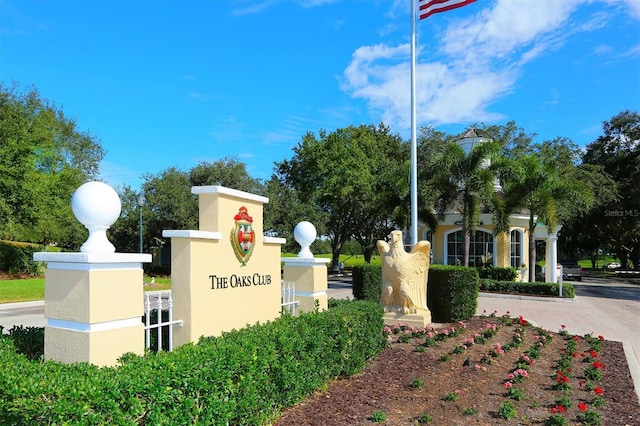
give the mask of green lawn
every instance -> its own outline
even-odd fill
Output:
[[[26,279],[0,280],[0,303],[7,303],[22,302],[40,300],[44,300],[44,278],[30,278]],[[145,291],[154,291],[171,289],[171,282],[170,278],[166,278],[156,277],[154,283],[150,285],[151,277],[145,275],[144,279],[145,283],[144,288]]]
[[[27,279],[0,280],[0,303],[25,302],[25,301],[42,300],[44,299],[44,278],[31,278]]]

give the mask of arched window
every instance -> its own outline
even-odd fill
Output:
[[[513,267],[518,268],[522,265],[523,251],[523,235],[521,230],[514,229],[510,233],[510,265]]]
[[[431,229],[425,228],[422,233],[422,238],[423,242],[424,240],[429,241],[432,245],[433,243],[433,234]]]
[[[474,266],[493,265],[494,261],[494,243],[492,234],[482,230],[477,230],[474,236],[471,238],[469,252],[469,266]],[[462,230],[458,230],[449,233],[446,237],[446,263],[449,265],[463,265],[463,243],[464,245]]]

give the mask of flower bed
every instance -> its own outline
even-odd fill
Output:
[[[531,326],[524,318],[493,314],[466,321],[424,330],[403,326],[389,327],[387,331],[390,347],[377,356],[361,374],[332,382],[324,392],[319,392],[301,404],[285,410],[276,426],[325,424],[366,425],[384,417],[385,424],[402,425],[429,424],[465,424],[488,425],[513,424],[597,424],[598,418],[603,425],[635,425],[640,417],[640,408],[620,344],[587,336],[573,336],[568,333],[552,332]],[[571,351],[571,371],[564,371],[562,376],[570,375],[564,388],[556,388],[558,365],[572,346],[575,341],[575,350]],[[597,373],[588,373],[590,365],[602,375],[597,383],[587,377],[597,378]],[[591,348],[596,340],[602,343],[600,349]]]

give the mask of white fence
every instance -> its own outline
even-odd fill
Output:
[[[291,282],[283,282],[281,286],[282,290],[281,303],[282,307],[282,311],[286,311],[295,316],[299,301],[296,301],[295,283]]]
[[[156,350],[163,350],[163,347],[170,351],[173,349],[173,325],[183,326],[183,320],[173,320],[173,301],[170,289],[164,291],[155,291],[145,292],[145,304],[144,309],[145,315],[144,319],[145,327],[145,347],[149,350],[152,346],[152,339],[155,339],[153,346]],[[167,345],[162,344],[164,337],[167,337]],[[167,335],[163,336],[166,332]]]
[[[165,290],[163,291],[153,291],[145,292],[144,299],[144,303],[145,345],[146,349],[150,349],[163,350],[165,349],[169,351],[173,350],[173,325],[183,326],[183,320],[174,320],[172,311],[173,305],[171,290]],[[295,285],[292,281],[287,283],[283,282],[281,286],[282,290],[281,301],[282,311],[287,312],[295,316],[299,303],[296,299]]]

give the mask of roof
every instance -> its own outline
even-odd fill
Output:
[[[467,138],[485,138],[493,140],[493,138],[488,132],[474,128],[467,130],[464,134],[463,133],[459,139],[459,140]]]

